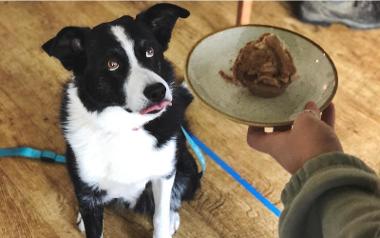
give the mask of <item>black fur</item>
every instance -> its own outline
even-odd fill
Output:
[[[136,18],[137,20],[142,22],[148,26],[154,32],[155,36],[158,41],[162,46],[164,50],[166,50],[171,37],[172,31],[178,17],[185,18],[191,14],[187,10],[175,5],[163,3],[164,4],[158,4],[139,14]]]
[[[111,36],[108,30],[110,25],[122,25],[136,43],[134,50],[137,58],[143,66],[159,75],[169,84],[174,82],[174,73],[171,64],[164,59],[163,53],[168,47],[173,27],[178,17],[186,17],[190,14],[187,10],[171,4],[158,4],[141,13],[134,19],[129,16],[124,16],[111,22],[101,24],[91,29],[82,27],[67,27],[61,30],[56,36],[45,43],[42,47],[44,51],[60,60],[65,68],[73,71],[75,77],[74,83],[78,90],[79,98],[88,111],[99,112],[110,106],[125,106],[125,96],[122,89],[129,72],[129,61],[125,53]],[[181,126],[186,126],[185,117],[185,110],[193,99],[191,94],[184,87],[174,87],[173,94],[172,106],[159,117],[145,124],[143,128],[158,140],[155,147],[159,148],[166,144],[170,139],[176,136],[177,140],[176,162],[175,171],[167,176],[172,176],[176,171],[174,184],[172,192],[171,209],[178,210],[181,201],[192,199],[201,182],[196,162],[187,149],[186,140],[181,131]],[[67,140],[67,167],[73,183],[79,206],[85,225],[87,237],[97,238],[101,236],[104,205],[103,198],[107,195],[107,191],[101,190],[95,186],[90,186],[80,179],[75,154]],[[134,206],[135,211],[152,215],[155,209],[151,182],[149,182]],[[68,97],[67,92],[69,88],[65,86],[61,109],[61,124],[64,129],[68,119]],[[105,68],[108,58],[119,59],[120,69],[115,72],[111,72]],[[154,47],[155,57],[149,60],[144,55],[147,47]],[[129,112],[129,108],[124,108]]]

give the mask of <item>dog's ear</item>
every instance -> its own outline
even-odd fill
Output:
[[[53,56],[60,60],[63,66],[68,70],[73,70],[74,73],[78,73],[84,69],[86,62],[85,47],[84,42],[85,36],[90,30],[90,28],[78,27],[65,27],[53,38],[48,41],[42,45],[42,49],[50,56]]]
[[[146,10],[146,11],[142,12],[136,16],[136,20],[142,22],[150,27],[153,31],[156,38],[162,46],[165,51],[168,47],[171,36],[172,31],[177,19],[180,17],[182,18],[186,18],[190,15],[189,11],[176,5],[172,4],[164,3],[160,3],[162,4],[157,4]]]
[[[127,24],[134,21],[133,17],[132,17],[128,15],[125,15],[121,17],[111,22],[115,24],[120,24],[122,25]]]

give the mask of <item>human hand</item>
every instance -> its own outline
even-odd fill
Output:
[[[343,150],[340,142],[334,131],[335,115],[335,109],[333,104],[330,104],[322,114],[322,118],[320,120],[320,110],[314,102],[310,102],[306,104],[304,112],[297,116],[291,129],[289,127],[287,131],[280,131],[276,130],[272,133],[265,133],[263,128],[249,127],[247,135],[247,142],[252,148],[270,155],[281,165],[288,171],[293,174],[308,160],[314,157],[324,153],[339,151],[342,152]]]

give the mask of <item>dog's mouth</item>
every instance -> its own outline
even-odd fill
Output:
[[[172,102],[168,100],[164,100],[159,103],[155,103],[151,104],[145,108],[143,109],[139,112],[141,115],[150,114],[154,114],[160,112],[170,106],[172,106]]]

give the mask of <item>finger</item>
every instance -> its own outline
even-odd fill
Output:
[[[333,103],[332,103],[323,111],[322,115],[322,119],[325,123],[334,128],[335,126],[335,107]]]
[[[308,118],[312,117],[311,116],[319,120],[321,119],[321,113],[319,108],[314,101],[309,101],[305,106],[305,108],[303,112],[299,114],[297,118],[296,119],[294,125],[296,122],[297,121],[302,120]]]
[[[314,101],[308,101],[305,105],[304,109],[308,109],[312,110],[319,111],[319,109],[317,105]]]
[[[321,114],[319,109],[315,102],[311,101],[307,103],[304,108],[305,108],[296,118],[294,121],[293,125],[293,129],[296,128],[302,127],[308,124],[312,121],[318,121],[321,119],[320,114]]]
[[[261,151],[265,153],[271,154],[271,149],[276,148],[287,139],[285,138],[287,137],[289,132],[280,132],[266,133],[261,129],[259,129],[254,127],[250,127],[248,128],[247,139],[247,143],[253,148],[257,150]]]
[[[319,108],[315,102],[311,101],[309,101],[305,106],[305,110],[310,110],[316,113],[316,115],[319,115],[321,113]]]

